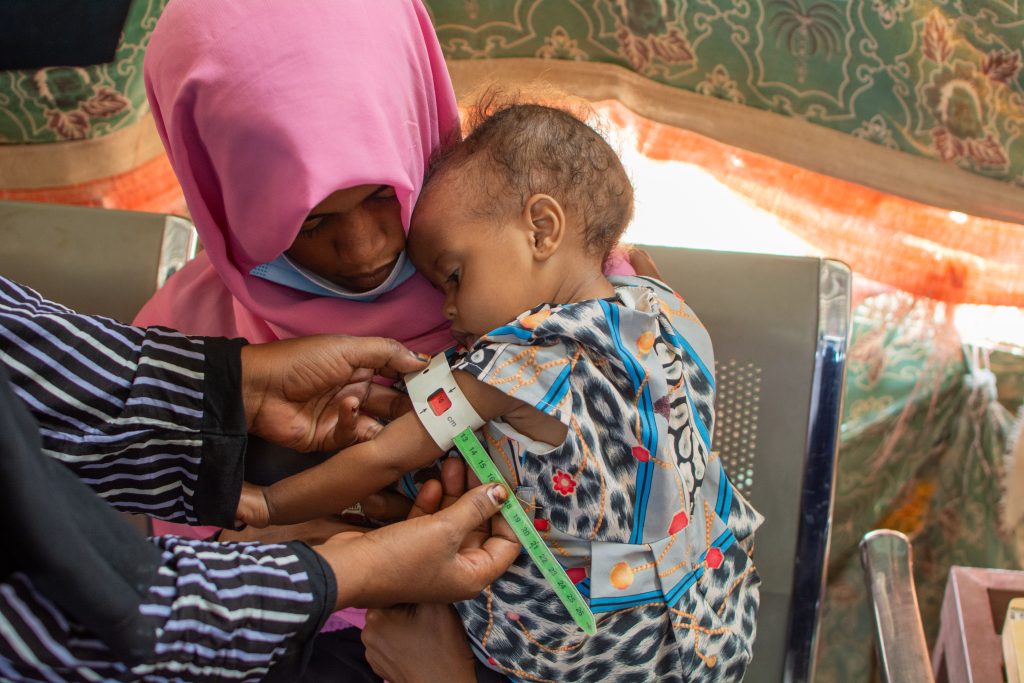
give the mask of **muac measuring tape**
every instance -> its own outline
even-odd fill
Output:
[[[433,357],[428,368],[405,377],[407,389],[418,417],[432,438],[441,449],[447,450],[454,444],[482,483],[500,483],[510,494],[500,511],[519,540],[576,623],[590,636],[596,633],[595,619],[586,602],[539,534],[529,517],[473,431],[484,424],[457,385],[444,353]]]

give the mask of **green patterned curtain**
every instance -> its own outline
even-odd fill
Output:
[[[0,144],[46,143],[100,137],[124,128],[137,121],[149,111],[143,83],[142,60],[149,35],[168,0],[133,0],[114,61],[108,64],[85,67],[53,67],[36,70],[0,71]]]
[[[915,155],[950,162],[979,175],[1024,185],[1024,95],[1021,65],[1024,19],[1019,0],[974,0],[967,2],[908,0],[767,0],[448,0],[427,0],[448,62],[512,57],[603,62],[625,67],[660,83],[800,119]]]
[[[823,606],[816,680],[823,683],[867,683],[874,679],[873,625],[858,548],[862,535],[874,528],[891,528],[905,532],[913,543],[915,581],[923,623],[931,646],[938,629],[941,603],[950,565],[1020,569],[1020,545],[1001,528],[1000,510],[1006,473],[1007,442],[1012,431],[1011,410],[1020,405],[1024,357],[1001,353],[986,364],[982,355],[963,350],[943,304],[899,294],[886,294],[867,299],[855,312],[840,438],[839,463],[826,595]]]

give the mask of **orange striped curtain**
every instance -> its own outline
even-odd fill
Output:
[[[1017,306],[1024,306],[1024,225],[977,217],[925,205],[866,187],[810,171],[639,116],[618,102],[606,101],[594,105],[598,112],[635,139],[638,150],[650,158],[683,162],[704,168],[736,193],[738,201],[748,201],[778,216],[788,229],[826,255],[845,261],[859,274],[910,293],[943,302]]]

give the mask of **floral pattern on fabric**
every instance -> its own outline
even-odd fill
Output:
[[[816,680],[825,683],[867,683],[873,679],[873,626],[858,547],[862,535],[875,528],[892,528],[906,533],[913,543],[916,590],[923,622],[930,647],[938,630],[940,608],[950,566],[957,565],[1021,569],[1020,543],[1001,531],[1000,506],[1006,474],[1005,452],[1012,425],[1009,411],[996,398],[997,378],[1002,400],[1015,409],[1024,397],[1019,380],[1024,374],[1024,356],[994,355],[991,370],[969,363],[955,331],[937,308],[940,304],[902,294],[886,294],[870,298],[855,310],[841,429],[827,588],[822,610]]]
[[[1024,117],[1019,103],[1024,96],[1024,80],[1021,69],[1024,28],[1017,3],[994,0],[954,4],[929,0],[780,0],[759,3],[724,0],[596,0],[587,3],[529,0],[513,3],[496,0],[427,0],[447,60],[518,58],[585,60],[619,65],[660,83],[801,119],[910,153],[948,162],[975,173],[1024,185],[1024,141],[1019,134]]]
[[[149,111],[143,82],[142,62],[149,35],[168,0],[133,0],[114,59],[111,63],[84,67],[48,67],[43,69],[0,71],[0,144],[42,143],[89,139],[106,135],[136,122]]]

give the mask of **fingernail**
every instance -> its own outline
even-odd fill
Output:
[[[416,357],[418,360],[426,362],[431,360],[432,356],[427,354],[412,352],[412,355]]]
[[[368,429],[368,433],[371,438],[376,437],[383,429],[383,425],[377,423],[372,425]]]
[[[494,485],[487,490],[487,494],[493,503],[500,506],[507,500],[508,494],[504,487],[500,485]]]

